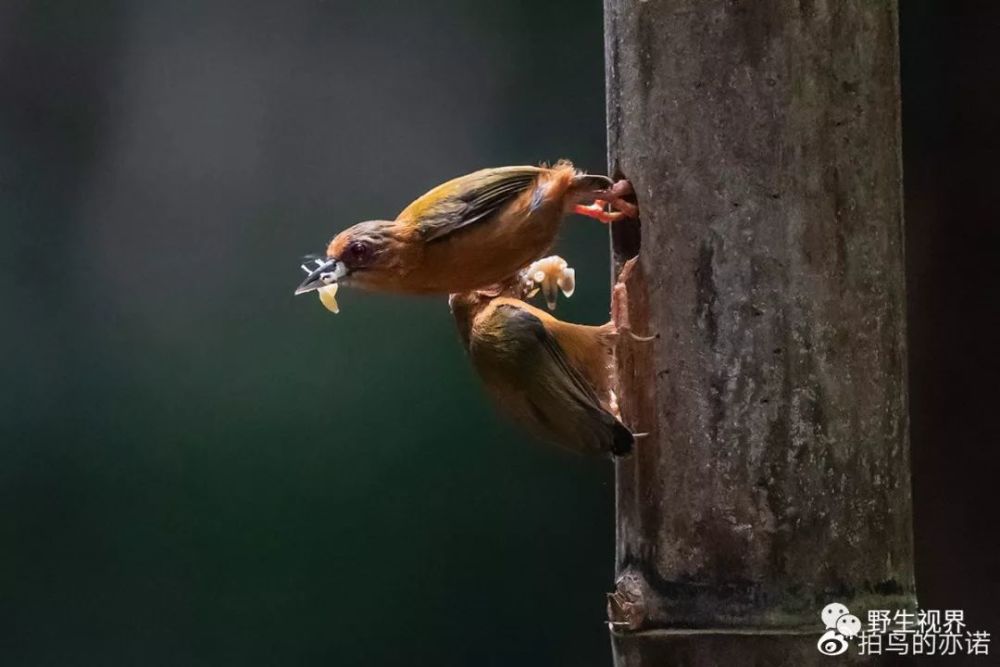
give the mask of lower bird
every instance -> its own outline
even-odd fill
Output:
[[[501,410],[539,438],[581,453],[623,456],[630,452],[637,436],[618,419],[611,388],[612,353],[619,334],[612,322],[597,326],[580,325],[562,321],[522,300],[522,279],[517,279],[493,288],[450,295],[449,302],[460,336],[478,375]],[[636,340],[652,340],[634,335]]]
[[[554,242],[563,217],[572,211],[608,222],[637,215],[637,207],[624,198],[633,193],[627,180],[616,182],[605,176],[584,174],[565,161],[550,167],[518,166],[486,169],[462,176],[435,187],[405,208],[394,220],[376,220],[359,223],[337,234],[313,264],[303,266],[309,273],[294,293],[300,294],[339,282],[376,291],[416,294],[445,294],[465,292],[502,281],[546,253]],[[616,210],[604,210],[609,205]]]

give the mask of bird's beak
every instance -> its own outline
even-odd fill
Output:
[[[346,266],[337,259],[324,259],[314,259],[312,264],[304,264],[300,267],[308,274],[305,279],[294,292],[295,296],[310,292],[325,286],[336,283],[348,273]]]

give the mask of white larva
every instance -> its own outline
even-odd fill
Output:
[[[531,282],[539,286],[545,297],[546,303],[550,311],[555,309],[559,291],[567,298],[571,296],[575,289],[575,271],[567,265],[566,261],[559,256],[555,255],[537,260],[526,269],[525,274]]]
[[[334,313],[339,313],[339,306],[336,300],[336,295],[338,288],[338,283],[333,283],[317,289],[320,301],[328,310]]]

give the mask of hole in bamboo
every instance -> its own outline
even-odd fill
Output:
[[[641,247],[641,228],[640,219],[626,219],[617,221],[611,225],[611,239],[615,265],[619,270],[626,261],[638,255]],[[612,176],[616,181],[628,177],[619,169],[615,169]],[[633,203],[639,203],[634,195],[625,198]]]

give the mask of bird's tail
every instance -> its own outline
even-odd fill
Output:
[[[628,455],[632,451],[635,440],[633,433],[619,421],[615,420],[612,429],[612,436],[611,451],[614,456],[619,457]]]

